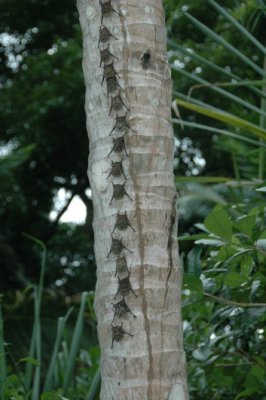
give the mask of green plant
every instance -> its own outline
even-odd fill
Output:
[[[175,100],[173,104],[173,108],[177,115],[185,109],[189,118],[175,119],[173,123],[187,129],[193,129],[200,134],[211,132],[218,137],[216,149],[231,153],[233,169],[236,179],[253,179],[256,175],[262,182],[265,172],[266,122],[266,50],[263,44],[230,12],[213,0],[208,0],[207,4],[209,8],[213,7],[218,13],[218,23],[216,27],[221,32],[216,32],[187,11],[183,11],[182,15],[195,30],[200,32],[203,38],[205,55],[209,51],[208,46],[215,47],[216,51],[208,57],[204,57],[197,52],[197,47],[203,49],[202,45],[196,43],[195,48],[181,45],[173,38],[169,40],[173,73],[186,81],[185,88],[189,87],[188,94],[184,95],[180,90],[174,90]],[[252,56],[234,44],[233,30],[240,37],[243,43],[251,44]],[[265,10],[254,3],[251,8],[252,12],[256,13],[257,23],[265,18]],[[243,161],[243,154],[249,161],[249,169]],[[249,5],[245,5],[246,12],[250,13]],[[190,7],[193,11],[193,5],[185,6],[186,10]],[[239,11],[236,6],[235,13],[239,15]],[[202,124],[194,119],[201,119]],[[183,110],[178,112],[178,108]]]
[[[266,272],[265,255],[266,238],[265,209],[263,198],[259,196],[255,204],[253,199],[246,204],[216,206],[205,219],[203,224],[197,224],[197,228],[202,232],[195,235],[179,237],[179,241],[194,240],[196,245],[184,258],[185,273],[184,284],[183,314],[185,326],[184,334],[188,360],[191,389],[191,394],[197,399],[205,398],[212,395],[216,399],[243,399],[254,400],[258,398],[265,399],[266,385],[266,365],[265,361],[266,353],[266,333],[264,328],[266,319]],[[201,391],[202,397],[198,396]]]
[[[22,400],[26,399],[37,400],[55,400],[66,399],[68,395],[76,399],[82,399],[87,396],[89,400],[97,399],[100,382],[99,372],[97,368],[99,357],[98,351],[94,352],[93,361],[88,351],[80,350],[80,345],[83,328],[85,307],[89,305],[88,301],[90,296],[87,292],[82,293],[79,312],[77,318],[75,327],[69,348],[66,336],[66,324],[70,316],[73,311],[73,307],[68,310],[67,314],[63,317],[59,317],[57,323],[57,331],[47,371],[43,371],[44,366],[42,354],[42,336],[41,309],[43,294],[43,286],[46,262],[46,248],[43,242],[29,235],[25,235],[42,249],[42,256],[40,277],[39,284],[33,288],[34,298],[34,321],[29,351],[27,356],[20,359],[18,364],[14,359],[8,345],[4,340],[4,322],[2,314],[2,308],[0,302],[0,400],[6,400],[10,399],[17,400]],[[86,370],[86,378],[80,382],[74,368],[77,362]],[[24,371],[21,365],[26,365]],[[42,377],[45,376],[44,383]]]
[[[189,135],[205,152],[204,156],[206,161],[205,176],[192,176],[191,170],[185,170],[186,176],[176,176],[176,182],[180,191],[179,209],[181,234],[179,240],[185,270],[183,292],[184,339],[187,355],[191,400],[202,400],[207,398],[213,400],[249,400],[266,399],[265,374],[266,337],[265,333],[266,281],[265,246],[266,242],[265,203],[266,91],[266,50],[257,29],[260,24],[265,25],[265,2],[219,2],[212,0],[205,2],[184,2],[180,0],[171,22],[169,45],[174,81],[174,94],[173,111],[177,117],[173,121],[178,131],[178,139]],[[249,30],[252,24],[253,33]]]

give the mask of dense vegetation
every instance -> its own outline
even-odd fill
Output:
[[[84,108],[84,86],[81,66],[82,44],[77,12],[73,0],[64,1],[63,7],[57,0],[0,0],[0,124],[1,128],[0,139],[0,290],[2,294],[0,317],[0,399],[36,399],[43,392],[41,400],[60,399],[60,394],[70,399],[97,399],[99,384],[98,364],[99,360],[94,316],[92,306],[95,281],[91,201],[88,194],[89,184],[86,174],[88,150]],[[173,67],[174,100],[173,115],[176,139],[176,181],[180,196],[178,204],[180,217],[179,230],[180,255],[184,265],[183,306],[184,339],[187,356],[191,400],[266,399],[266,336],[265,332],[266,286],[265,166],[266,128],[266,57],[264,32],[266,17],[266,1],[183,1],[165,0],[166,19],[169,42],[169,59]],[[60,219],[75,195],[86,205],[87,217],[84,224],[62,223]],[[57,204],[54,199],[60,190],[66,193],[65,203]],[[230,19],[222,10],[227,10],[234,19]],[[49,217],[56,207],[55,218]]]

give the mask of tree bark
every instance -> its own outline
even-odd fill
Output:
[[[171,117],[171,77],[166,55],[166,35],[162,0],[126,0],[107,2],[103,5],[97,0],[77,0],[83,36],[83,67],[86,86],[86,111],[90,150],[88,173],[92,190],[94,213],[95,254],[97,263],[97,282],[95,298],[95,306],[98,322],[98,334],[101,350],[102,400],[164,400],[187,400],[186,370],[182,339],[182,329],[180,297],[182,273],[177,251],[176,193],[173,171],[173,155],[174,147]]]

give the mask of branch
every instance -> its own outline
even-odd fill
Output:
[[[77,193],[73,191],[73,193],[72,193],[70,198],[68,199],[66,204],[65,205],[58,214],[56,218],[53,222],[54,225],[57,225],[58,224],[61,217],[65,212],[68,208],[73,198],[74,198],[76,194]]]
[[[218,363],[214,366],[217,367],[230,367],[235,366],[250,365],[254,364],[254,362],[240,362],[238,363]]]
[[[205,292],[203,292],[204,296],[208,297],[213,300],[217,301],[217,302],[240,307],[246,308],[244,307],[266,307],[266,303],[242,303],[229,300],[228,300],[224,298],[215,296]]]

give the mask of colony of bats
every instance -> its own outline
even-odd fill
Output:
[[[106,84],[106,90],[110,105],[109,114],[115,119],[115,123],[110,133],[113,142],[111,150],[108,155],[111,161],[110,170],[107,179],[112,179],[113,192],[109,204],[110,205],[116,201],[125,199],[125,203],[133,200],[126,187],[127,176],[124,171],[123,164],[123,160],[128,156],[125,139],[128,130],[134,131],[128,124],[128,115],[130,111],[126,103],[125,92],[119,81],[121,79],[115,68],[115,64],[118,57],[110,51],[110,46],[111,42],[118,39],[113,35],[110,29],[105,26],[106,21],[114,14],[121,15],[112,5],[111,0],[104,2],[100,2],[101,8],[101,25],[99,29],[99,37],[98,46],[100,53],[100,66],[103,70],[103,74],[101,82],[102,85]],[[110,249],[107,257],[114,256],[116,264],[117,291],[113,299],[120,298],[116,303],[112,303],[114,310],[114,314],[111,325],[112,339],[111,347],[116,342],[120,342],[126,335],[132,338],[132,334],[124,330],[123,325],[123,318],[129,313],[135,320],[136,316],[131,310],[127,302],[127,298],[130,293],[137,296],[132,287],[130,280],[130,274],[127,264],[127,259],[125,253],[132,253],[132,250],[128,249],[121,235],[126,229],[130,229],[134,232],[136,232],[130,221],[126,211],[120,210],[117,214],[112,233]],[[122,178],[123,183],[116,183],[117,178],[121,181]],[[112,159],[113,154],[117,159]]]

